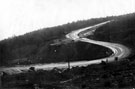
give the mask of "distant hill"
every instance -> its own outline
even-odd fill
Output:
[[[135,42],[133,41],[135,38],[135,24],[134,26],[135,18],[135,14],[133,13],[134,14],[130,14],[118,16],[114,16],[102,18],[98,18],[86,20],[79,21],[66,24],[54,27],[49,28],[45,28],[19,36],[17,36],[7,39],[0,41],[0,66],[7,65],[25,64],[42,63],[60,62],[64,62],[69,59],[73,61],[83,60],[81,59],[91,60],[97,58],[104,57],[110,55],[111,52],[106,48],[90,44],[88,44],[80,42],[74,43],[74,42],[70,40],[65,38],[65,35],[70,32],[78,29],[92,25],[105,21],[114,19],[115,21],[100,28],[96,31],[94,36],[93,37],[94,39],[108,41],[122,43],[129,46],[130,47],[135,47]],[[109,54],[105,54],[108,50]],[[95,51],[99,50],[98,51],[98,52]]]

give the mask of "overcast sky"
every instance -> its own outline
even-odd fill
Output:
[[[33,31],[39,29],[39,28],[48,27],[54,26],[62,24],[69,22],[80,20],[93,18],[96,17],[102,17],[107,16],[124,14],[128,13],[135,12],[135,0],[0,0],[0,40],[5,38],[10,37],[14,35],[18,35]]]

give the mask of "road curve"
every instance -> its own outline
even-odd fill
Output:
[[[94,44],[106,47],[112,50],[113,52],[113,54],[111,56],[104,58],[94,60],[88,61],[82,61],[72,62],[70,63],[71,67],[76,66],[86,66],[92,64],[97,64],[101,63],[102,59],[104,61],[106,61],[107,58],[109,63],[110,62],[114,61],[114,58],[117,57],[119,58],[119,60],[126,57],[130,54],[130,50],[125,46],[120,44],[105,42],[92,40],[91,39],[79,37],[79,33],[87,30],[88,28],[90,32],[91,30],[91,32],[95,30],[101,26],[105,24],[112,22],[110,21],[105,21],[107,22],[103,22],[99,24],[92,26],[91,26],[84,28],[74,31],[73,31],[70,33],[66,35],[66,37],[72,40],[76,41],[80,41]],[[36,69],[40,69],[49,70],[55,68],[53,67],[62,68],[67,68],[67,63],[53,63],[49,64],[39,64],[24,66],[10,67],[4,68],[6,67],[0,68],[0,72],[4,71],[5,72],[9,74],[14,74],[23,72],[29,70],[30,67],[35,67]]]
[[[65,36],[68,38],[76,41],[80,41],[94,44],[106,47],[112,50],[113,54],[110,56],[105,58],[99,59],[97,60],[89,61],[88,60],[88,65],[90,62],[90,65],[92,61],[93,64],[93,62],[94,61],[94,63],[101,63],[101,60],[106,61],[107,58],[109,63],[110,62],[114,61],[115,57],[118,57],[119,60],[126,57],[130,54],[130,50],[125,46],[120,44],[107,42],[97,41],[93,40],[83,37],[84,38],[80,37],[79,38],[79,33],[87,30],[88,28],[89,30],[89,31],[93,32],[94,31],[101,26],[102,26],[113,21],[112,19],[112,21],[108,21],[100,23],[96,25],[87,27],[82,29],[76,30],[78,31],[73,31]]]

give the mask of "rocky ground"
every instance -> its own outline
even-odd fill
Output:
[[[112,63],[108,63],[104,62],[98,65],[90,65],[86,67],[76,67],[69,69],[60,69],[54,68],[54,69],[49,71],[43,70],[37,70],[37,72],[34,68],[30,68],[29,72],[25,73],[17,74],[13,75],[9,75],[5,74],[4,75],[2,78],[3,89],[36,89],[36,87],[38,87],[37,89],[95,89],[99,88],[108,89],[113,88],[117,89],[121,88],[132,89],[135,87],[134,81],[135,83],[135,64],[134,57],[130,57],[123,61],[117,62],[119,61],[116,61]]]

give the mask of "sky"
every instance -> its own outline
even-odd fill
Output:
[[[101,17],[125,14],[135,12],[135,0],[0,0],[0,40],[10,37],[21,35],[41,28],[50,27],[59,25],[74,21],[87,19]]]

